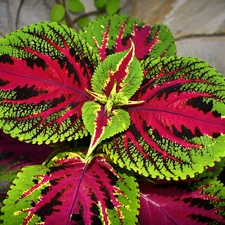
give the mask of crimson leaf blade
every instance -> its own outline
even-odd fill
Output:
[[[141,225],[146,223],[147,221],[149,225],[158,225],[165,224],[172,225],[177,224],[182,225],[186,225],[190,224],[194,225],[203,224],[216,224],[220,225],[225,223],[225,214],[224,216],[225,202],[224,195],[225,190],[223,185],[219,182],[214,179],[206,179],[203,181],[195,183],[197,187],[192,190],[188,185],[184,183],[177,184],[163,185],[154,185],[150,183],[145,182],[140,184],[140,190],[141,194],[140,199],[140,204],[141,204],[139,217]]]
[[[2,218],[4,224],[26,224],[31,223],[36,224],[40,223],[51,224],[57,223],[58,224],[71,224],[78,223],[89,224],[97,224],[101,223],[108,224],[125,224],[130,222],[134,225],[137,220],[136,216],[138,212],[138,191],[137,184],[134,179],[125,171],[116,171],[103,157],[99,156],[95,157],[89,164],[85,164],[80,156],[73,153],[63,153],[54,158],[47,166],[32,166],[24,168],[15,181],[8,199],[4,201],[5,205],[2,210],[4,214]],[[25,179],[28,175],[31,179]]]
[[[150,57],[152,58],[172,56],[176,55],[176,47],[171,33],[168,28],[164,25],[155,25],[151,27],[146,25],[141,21],[137,19],[130,17],[126,15],[113,15],[96,20],[95,22],[84,28],[84,31],[80,33],[80,36],[84,38],[99,53],[102,62],[108,55],[113,54],[118,52],[122,52],[130,48],[131,44],[130,39],[134,43],[135,49],[135,55],[139,61],[140,60]]]
[[[15,178],[16,176],[17,170],[20,169],[25,166],[32,165],[40,164],[44,162],[48,156],[48,155],[52,153],[53,149],[49,146],[41,145],[42,146],[37,145],[33,145],[24,143],[12,138],[11,137],[0,132],[0,180],[6,180],[10,179],[11,180]],[[10,175],[11,170],[12,174]]]
[[[90,87],[90,78],[93,71],[98,62],[98,55],[94,57],[88,45],[83,41],[79,37],[73,30],[55,23],[47,23],[47,22],[28,26],[19,31],[13,32],[0,40],[0,83],[1,87],[0,96],[0,126],[4,131],[14,137],[18,136],[20,140],[40,144],[75,139],[82,137],[87,134],[86,130],[81,119],[81,108],[84,102],[90,99],[85,93],[85,88]]]
[[[131,120],[130,128],[121,135],[117,135],[112,141],[104,144],[104,149],[114,160],[122,166],[127,166],[142,174],[163,179],[185,179],[187,176],[194,177],[196,172],[201,173],[205,166],[213,166],[215,161],[219,161],[221,157],[225,155],[223,148],[225,141],[225,82],[224,77],[213,68],[206,63],[199,59],[175,57],[146,60],[143,65],[145,76],[141,87],[131,100],[143,99],[144,103],[138,106],[128,108]]]
[[[135,47],[132,41],[131,48],[123,52],[121,52],[108,56],[98,67],[94,73],[92,79],[92,87],[93,91],[99,94],[104,95],[108,98],[115,85],[115,93],[119,94],[129,99],[132,97],[132,96],[139,88],[143,79],[143,74],[142,69],[140,64],[135,56]]]

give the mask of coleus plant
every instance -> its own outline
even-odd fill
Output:
[[[3,134],[0,140],[1,160],[0,177],[2,181],[10,181],[11,185],[1,209],[1,220],[3,224],[153,224],[225,224],[225,189],[222,182],[218,179],[224,165],[225,147],[225,78],[208,64],[200,59],[176,56],[176,49],[172,35],[166,25],[155,25],[151,27],[139,20],[125,15],[115,15],[98,19],[77,33],[71,28],[51,22],[37,23],[11,33],[0,40],[0,127],[3,132],[20,140],[11,139]]]

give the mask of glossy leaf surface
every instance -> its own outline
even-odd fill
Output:
[[[85,164],[80,156],[73,153],[67,154],[64,153],[54,158],[46,167],[36,166],[25,167],[14,182],[15,185],[9,193],[9,198],[4,201],[5,206],[2,210],[4,214],[2,218],[4,224],[42,224],[100,224],[101,220],[105,224],[135,224],[137,221],[136,215],[138,214],[138,191],[137,184],[132,176],[125,171],[117,172],[109,164],[106,160],[100,156],[93,159],[90,164]],[[27,179],[28,175],[30,179]]]
[[[80,36],[84,38],[98,53],[102,62],[108,55],[118,52],[121,52],[130,48],[131,44],[131,39],[134,44],[135,48],[135,55],[138,60],[144,59],[148,57],[155,58],[165,56],[174,56],[176,53],[176,47],[172,35],[169,30],[165,25],[155,25],[151,27],[146,25],[141,21],[137,19],[123,15],[116,15],[116,14],[111,17],[100,18],[93,23],[88,26],[89,27],[84,28],[84,32],[80,32]]]
[[[55,23],[46,23],[48,22],[26,27],[22,30],[17,31],[0,40],[0,84],[1,88],[0,95],[0,126],[6,133],[10,133],[13,137],[19,137],[20,140],[40,144],[75,139],[82,137],[87,134],[86,130],[81,119],[81,108],[84,102],[90,100],[89,96],[86,93],[85,88],[90,88],[90,79],[94,69],[98,62],[98,56],[94,55],[86,43],[71,29],[65,26],[61,26]]]
[[[168,58],[148,59],[142,64],[145,76],[141,87],[131,100],[136,100],[141,99],[146,102],[137,106],[128,108],[131,120],[130,128],[121,135],[117,135],[111,142],[105,142],[104,149],[116,163],[133,169],[139,173],[148,176],[170,179],[185,179],[188,175],[193,178],[196,172],[202,172],[205,166],[213,166],[215,161],[219,161],[221,156],[225,155],[224,149],[225,141],[225,81],[224,77],[208,64],[199,59],[191,58],[172,57]]]
[[[172,225],[177,224],[182,225],[186,225],[193,224],[191,225],[209,224],[220,225],[225,223],[225,197],[225,187],[219,182],[212,179],[207,179],[203,182],[197,182],[198,186],[194,191],[189,188],[187,183],[182,184],[166,185],[156,185],[148,183],[140,183],[140,190],[141,194],[140,201],[141,206],[139,216],[140,224],[144,224],[155,225],[162,225],[160,224]]]

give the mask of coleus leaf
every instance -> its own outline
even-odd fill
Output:
[[[38,224],[42,223],[47,224],[100,224],[102,220],[102,224],[126,224],[130,223],[134,224],[137,222],[138,206],[138,189],[137,184],[132,176],[124,170],[116,171],[103,157],[99,156],[95,157],[89,164],[85,164],[82,158],[78,155],[74,153],[64,154],[57,155],[47,166],[31,166],[25,167],[14,182],[14,185],[9,192],[9,197],[4,202],[5,206],[1,209],[3,213],[2,220],[4,224],[34,224]]]
[[[13,180],[16,176],[18,170],[25,166],[39,164],[43,163],[45,161],[49,154],[51,154],[53,150],[50,146],[41,145],[41,146],[37,145],[33,145],[24,143],[12,138],[11,137],[0,132],[0,180]]]
[[[87,157],[88,158],[94,149],[101,141],[125,130],[129,127],[130,123],[129,114],[123,109],[117,108],[129,104],[137,104],[141,101],[133,102],[129,101],[130,97],[135,93],[140,86],[143,78],[143,74],[139,63],[135,56],[135,51],[133,43],[129,50],[112,55],[105,59],[97,68],[92,78],[92,88],[94,92],[87,90],[99,103],[93,102],[86,102],[82,108],[82,117],[86,127],[92,136],[90,146],[88,150]]]
[[[225,78],[207,63],[199,59],[184,57],[170,57],[166,58],[148,59],[143,62],[143,66],[145,77],[141,87],[130,100],[135,100],[142,99],[145,103],[135,106],[131,106],[127,109],[131,119],[131,124],[128,130],[123,133],[104,143],[103,148],[115,163],[117,163],[122,167],[131,168],[137,172],[146,176],[157,177],[161,179],[184,179],[188,176],[193,178],[197,172],[201,173],[205,166],[213,166],[215,161],[219,161],[221,157],[225,156],[225,152],[223,148],[225,144]]]
[[[130,118],[128,112],[122,109],[114,109],[112,110],[110,115],[108,116],[106,110],[104,106],[92,101],[93,102],[87,102],[83,105],[82,110],[82,116],[84,123],[91,135],[91,141],[86,157],[87,160],[88,158],[99,143],[104,140],[115,135],[116,134],[121,132],[125,130],[129,127],[130,123]]]
[[[93,72],[99,61],[98,55],[93,53],[86,42],[76,34],[74,30],[63,25],[59,25],[55,23],[49,23],[45,22],[29,26],[8,35],[0,40],[0,127],[6,133],[10,133],[12,137],[19,137],[20,140],[40,144],[75,139],[88,135],[81,118],[81,108],[84,102],[91,99],[86,93],[85,88],[90,88],[90,79]]]
[[[209,179],[205,179],[205,180],[201,182],[195,182],[197,187],[193,190],[185,184],[155,185],[151,183],[147,182],[140,183],[140,211],[139,218],[140,224],[159,225],[163,224],[172,225],[177,224],[182,225],[215,224],[225,224],[225,187],[215,179]]]
[[[93,91],[99,95],[103,95],[107,98],[109,98],[113,88],[116,88],[115,93],[122,95],[128,99],[130,99],[133,95],[139,88],[142,82],[143,78],[143,74],[142,69],[140,64],[135,56],[135,47],[133,42],[131,42],[131,46],[128,50],[111,55],[106,58],[97,68],[94,73],[92,77],[91,83]],[[116,82],[116,87],[115,85]]]
[[[146,25],[141,21],[137,19],[130,17],[126,15],[116,15],[100,18],[96,20],[88,26],[84,28],[84,31],[78,34],[87,41],[98,53],[102,62],[108,55],[129,49],[131,45],[131,40],[135,46],[135,55],[138,60],[144,59],[148,57],[152,58],[172,56],[176,55],[176,47],[171,33],[168,28],[164,25],[155,25],[151,27]]]

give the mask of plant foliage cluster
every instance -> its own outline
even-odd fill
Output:
[[[165,25],[148,26],[138,19],[122,15],[114,15],[100,18],[94,21],[77,33],[66,25],[49,22],[37,23],[11,33],[0,40],[0,128],[3,132],[0,138],[0,178],[2,186],[1,195],[2,202],[1,221],[4,225],[17,224],[151,224],[157,225],[166,224],[225,224],[225,188],[221,178],[225,161],[225,78],[206,62],[192,57],[181,57],[176,55],[176,47],[171,33]],[[67,1],[68,6],[72,11],[74,1]],[[82,7],[81,2],[75,1]]]
[[[112,15],[118,12],[120,8],[120,0],[93,0],[95,8],[96,6],[96,11],[90,12],[85,12],[85,5],[79,0],[56,0],[56,3],[51,10],[50,16],[51,20],[52,21],[67,25],[74,28],[79,27],[77,28],[82,28],[89,24],[91,21],[90,16],[93,15],[97,16],[97,18],[100,17],[105,14],[110,15]],[[79,16],[74,19],[74,21],[71,17],[71,13],[73,15]]]

